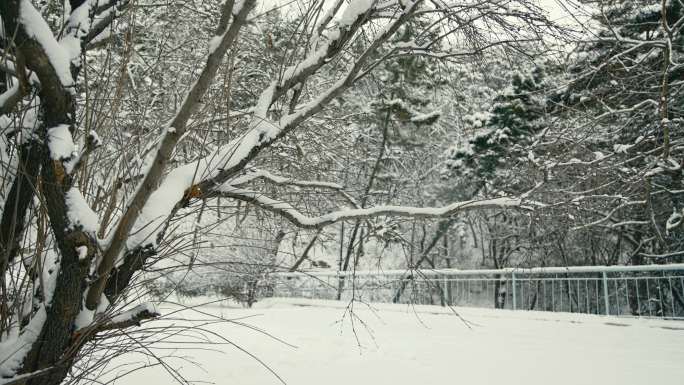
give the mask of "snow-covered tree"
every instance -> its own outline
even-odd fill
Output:
[[[443,218],[465,211],[506,207],[526,210],[525,200],[517,196],[451,203],[441,208],[383,205],[361,208],[330,173],[292,167],[282,160],[295,153],[318,150],[303,163],[310,166],[338,160],[326,150],[336,144],[335,134],[317,121],[331,103],[389,59],[419,55],[449,58],[456,45],[445,45],[436,54],[432,49],[441,39],[474,39],[484,47],[537,38],[548,22],[528,0],[518,0],[504,6],[495,0],[482,0],[466,4],[362,0],[306,3],[291,33],[293,45],[280,46],[272,28],[260,36],[253,24],[255,0],[199,3],[114,0],[75,0],[45,3],[29,0],[1,1],[3,63],[0,68],[9,82],[0,97],[0,123],[4,131],[2,154],[2,217],[0,221],[0,278],[3,290],[0,301],[0,376],[9,381],[30,384],[55,384],[87,378],[87,366],[78,364],[118,330],[160,315],[155,307],[136,303],[144,286],[139,285],[151,268],[196,248],[195,230],[210,209],[217,221],[242,218],[247,210],[259,210],[298,228],[315,230],[344,221],[364,220],[381,216]],[[417,45],[392,46],[391,39],[415,18],[433,14],[432,38]],[[308,190],[310,200],[296,193]],[[493,37],[506,30],[505,39]]]
[[[597,12],[595,19],[598,29],[570,57],[571,80],[555,113],[562,120],[546,138],[545,149],[562,155],[549,158],[546,168],[550,176],[563,183],[556,190],[566,195],[562,198],[574,203],[575,209],[570,209],[576,227],[589,231],[599,229],[615,240],[613,244],[635,264],[648,260],[677,259],[683,242],[681,227],[682,209],[681,128],[682,72],[678,63],[682,59],[681,36],[684,14],[681,2],[640,0],[627,2],[594,2]]]

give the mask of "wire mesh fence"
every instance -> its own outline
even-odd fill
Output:
[[[275,273],[270,275],[262,287],[262,296],[290,297],[349,300],[353,298],[369,302],[384,302],[445,305],[489,308],[596,314],[620,316],[640,316],[677,319],[684,319],[684,264],[665,265],[623,266],[554,267],[523,269],[479,270],[457,270],[453,269],[396,271],[358,271],[354,273],[321,272]]]

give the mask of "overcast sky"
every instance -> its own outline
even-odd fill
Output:
[[[578,4],[576,0],[539,0],[540,5],[549,12],[551,19],[570,23],[574,22],[574,17],[581,20],[586,19],[589,15],[586,7]]]
[[[536,0],[541,7],[549,12],[549,16],[552,20],[560,22],[574,24],[577,17],[580,20],[584,20],[587,18],[588,14],[585,8],[579,5],[577,0]],[[260,0],[259,7],[262,12],[272,8],[278,4],[284,4],[288,3],[295,4],[297,0]]]

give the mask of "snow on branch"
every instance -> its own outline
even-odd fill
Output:
[[[239,186],[258,179],[266,180],[274,184],[282,186],[293,186],[305,188],[323,188],[333,190],[337,192],[355,208],[360,208],[359,203],[345,191],[343,186],[337,183],[320,181],[299,180],[275,175],[265,170],[254,169],[242,176],[235,179],[230,182],[230,186]]]
[[[286,68],[280,78],[276,80],[266,89],[261,94],[255,110],[255,117],[266,120],[266,113],[269,107],[279,98],[284,95],[291,89],[304,81],[317,71],[342,50],[346,44],[368,20],[377,1],[371,0],[352,0],[345,8],[337,22],[336,26],[327,33],[327,41],[302,60]],[[406,15],[412,14],[420,0],[414,2],[408,1],[400,16],[389,25],[403,24]],[[322,33],[324,26],[328,24],[342,4],[337,2],[323,18],[320,25],[316,28]],[[381,33],[376,37],[375,41],[384,41]]]
[[[321,110],[328,102],[351,86],[365,63],[376,51],[378,47],[387,41],[412,15],[420,1],[410,3],[398,17],[378,32],[367,49],[359,56],[345,75],[326,90],[318,97],[306,103],[293,113],[285,116],[278,123],[265,118],[269,105],[278,97],[276,89],[282,89],[287,84],[295,85],[284,79],[277,83],[272,83],[262,94],[257,104],[249,130],[243,135],[222,146],[206,157],[172,170],[164,179],[161,185],[153,191],[139,212],[135,212],[136,218],[135,225],[130,227],[125,233],[118,230],[112,238],[119,239],[130,233],[127,242],[128,249],[157,242],[158,235],[164,230],[163,224],[179,202],[188,197],[198,197],[203,198],[212,195],[216,186],[222,185],[243,172],[246,166],[263,150],[298,127],[301,123]],[[298,66],[289,67],[294,71],[286,71],[292,78],[313,71],[325,63],[314,64],[313,60],[305,59],[304,63],[312,63],[305,71],[295,70]],[[361,23],[355,23],[345,29],[346,33],[360,29]],[[170,135],[179,135],[177,127],[172,125],[175,129]],[[158,169],[159,164],[156,160],[151,162]],[[130,224],[127,219],[120,222]],[[141,185],[150,185],[147,181]],[[366,20],[361,16],[360,22]]]
[[[250,203],[263,209],[280,215],[295,225],[302,228],[321,228],[342,221],[354,219],[366,219],[383,216],[418,218],[440,218],[452,216],[458,213],[477,209],[479,210],[490,209],[513,208],[525,210],[532,210],[524,204],[522,199],[518,197],[504,197],[491,199],[457,202],[438,208],[423,208],[404,206],[379,206],[371,208],[342,210],[329,213],[321,216],[311,217],[305,215],[288,203],[272,199],[258,192],[234,187],[229,185],[225,185],[215,191],[222,196]]]
[[[639,201],[629,201],[621,204],[612,209],[610,212],[603,217],[597,220],[590,223],[585,224],[571,228],[574,231],[588,228],[594,226],[600,225],[613,219],[613,215],[622,209],[634,206],[646,205],[648,201],[643,200]]]
[[[98,331],[121,329],[133,326],[140,326],[141,321],[160,317],[161,314],[153,303],[143,303],[129,310],[112,317],[108,322],[97,327]]]
[[[42,369],[33,372],[16,375],[10,378],[0,378],[0,385],[14,385],[25,384],[29,380],[40,377],[44,376],[53,372],[61,367],[53,366]]]
[[[328,9],[322,16],[314,29],[315,35],[312,43],[315,44],[315,43],[328,25],[332,20],[344,2],[344,0],[335,0],[335,3],[330,7]]]
[[[19,333],[18,327],[11,331],[7,336],[3,335],[0,341],[0,378],[14,377],[20,369],[25,356],[30,350],[35,341],[40,337],[40,333],[47,318],[45,304],[41,304],[28,324]]]
[[[72,10],[65,24],[65,35],[58,41],[47,23],[29,0],[21,0],[19,11],[19,21],[23,26],[27,36],[40,44],[56,74],[64,87],[74,86],[75,80],[72,75],[71,66],[72,62],[80,65],[83,43],[92,38],[93,21],[98,10],[102,11],[105,15],[98,25],[98,29],[104,29],[111,21],[116,14],[115,6],[122,1],[118,0],[111,0],[107,2],[96,0],[86,0],[78,7]]]
[[[277,185],[291,185],[301,187],[318,187],[339,190],[343,189],[342,185],[333,182],[313,181],[300,180],[279,176],[265,170],[254,169],[249,172],[231,181],[231,185],[237,186],[259,179],[265,179]]]
[[[65,201],[67,209],[67,216],[72,226],[81,227],[84,231],[89,232],[94,234],[98,228],[98,215],[91,209],[78,189],[73,186],[65,195]]]
[[[7,114],[28,91],[27,79],[31,85],[40,87],[45,106],[54,110],[50,114],[53,118],[64,114],[64,110],[70,108],[67,95],[74,92],[75,78],[81,65],[82,47],[94,37],[94,20],[103,15],[107,17],[98,19],[97,30],[104,30],[116,16],[121,5],[127,4],[129,0],[87,0],[71,11],[58,40],[45,19],[29,0],[11,0],[17,5],[3,9],[4,29],[13,30],[15,46],[21,50],[25,63],[25,67],[32,72],[26,80],[22,64],[20,69],[15,68],[18,64],[15,59],[8,61],[3,71],[19,79],[19,88],[13,87],[0,97],[0,114]],[[2,53],[7,56],[7,52]]]
[[[131,0],[110,0],[103,4],[100,0],[98,6],[92,9],[92,19],[89,32],[83,37],[83,42],[87,44],[88,47],[95,43],[98,38],[105,31],[119,14],[121,10],[122,10],[129,6]]]
[[[234,43],[241,28],[247,21],[247,17],[257,0],[244,0],[237,11],[233,9],[234,1],[230,0],[224,4],[221,19],[215,35],[221,36],[221,40],[212,44],[213,50],[208,53],[205,65],[183,101],[177,113],[169,123],[155,152],[149,159],[149,166],[126,210],[111,235],[109,244],[97,269],[98,278],[91,287],[86,302],[87,308],[92,310],[96,308],[110,273],[116,262],[120,258],[125,246],[130,243],[130,235],[133,228],[144,229],[141,240],[147,240],[149,235],[155,234],[158,229],[150,224],[147,218],[157,221],[165,219],[172,211],[174,206],[183,196],[185,189],[193,183],[197,170],[192,164],[182,167],[173,175],[169,175],[161,186],[157,187],[163,177],[165,169],[177,144],[185,132],[188,121],[197,108],[199,102],[209,87],[228,48]],[[159,194],[171,203],[155,201]],[[228,26],[229,15],[232,15],[232,23]]]
[[[125,311],[113,316],[95,316],[97,322],[91,323],[93,316],[95,312],[84,308],[79,316],[84,315],[80,328],[77,321],[77,329],[73,338],[76,341],[86,341],[96,334],[105,331],[123,329],[134,326],[140,326],[142,321],[146,320],[155,319],[162,315],[154,304],[147,302],[139,305],[129,310]]]
[[[271,85],[265,90],[256,106],[250,128],[244,135],[220,147],[206,157],[174,169],[163,178],[163,169],[177,141],[183,134],[185,121],[178,125],[172,123],[167,130],[155,158],[149,160],[150,167],[129,207],[110,237],[111,242],[98,269],[99,276],[98,285],[103,285],[109,273],[120,258],[124,245],[130,250],[148,244],[155,245],[164,231],[167,220],[191,198],[204,199],[215,195],[215,187],[230,181],[243,173],[248,164],[263,150],[298,127],[302,122],[321,110],[328,102],[351,86],[354,82],[358,73],[379,48],[384,43],[403,25],[411,18],[421,0],[408,2],[396,18],[384,26],[375,36],[365,51],[360,54],[345,75],[326,90],[318,97],[303,105],[293,113],[285,116],[278,123],[267,119],[266,114],[271,105],[287,87],[294,86],[325,64],[326,59],[315,53],[316,60],[305,59],[306,66],[292,67],[292,71],[286,71],[289,77]],[[345,27],[344,34],[350,38],[368,20],[356,8],[357,21]],[[224,53],[227,44],[217,42],[214,37],[210,57]],[[100,296],[95,293],[101,291],[102,287],[89,292],[88,308],[94,308]],[[222,35],[220,31],[216,35],[228,40],[233,35],[229,32]],[[338,47],[326,53],[332,58],[338,51]],[[246,15],[249,7],[242,6],[240,13]],[[238,16],[230,28],[241,24]],[[189,94],[185,101],[199,100]],[[193,87],[204,83],[199,80]],[[161,185],[155,186],[160,179]],[[372,8],[362,8],[368,11]]]
[[[71,73],[71,58],[68,52],[64,48],[56,39],[47,23],[41,15],[30,2],[30,0],[21,0],[18,18],[27,36],[37,42],[42,48],[62,86],[69,87],[74,85],[74,80]]]

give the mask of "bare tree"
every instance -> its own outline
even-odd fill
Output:
[[[381,216],[442,219],[465,211],[495,208],[532,209],[523,195],[452,203],[438,209],[387,205],[366,208],[351,205],[328,212],[308,212],[274,195],[274,185],[343,192],[342,186],[328,181],[312,181],[277,175],[261,169],[269,150],[293,137],[332,101],[389,58],[412,55],[451,59],[483,52],[493,46],[540,38],[540,31],[550,25],[532,1],[488,0],[463,2],[354,0],[345,6],[337,0],[328,9],[321,0],[306,5],[296,39],[299,43],[288,54],[288,64],[266,82],[251,106],[235,113],[243,118],[237,125],[229,102],[225,119],[211,119],[206,113],[217,87],[231,102],[239,92],[252,92],[263,83],[248,77],[237,79],[239,68],[230,64],[240,60],[240,35],[247,32],[256,0],[227,1],[216,5],[216,19],[206,18],[212,10],[192,9],[214,24],[212,33],[202,39],[206,52],[199,66],[191,71],[193,82],[183,97],[160,109],[155,121],[144,111],[129,123],[138,128],[128,140],[113,118],[121,108],[123,93],[144,91],[135,85],[129,61],[141,52],[135,40],[145,32],[138,30],[139,19],[159,5],[126,0],[72,0],[63,7],[39,9],[29,0],[5,0],[0,5],[4,31],[1,68],[10,85],[0,97],[0,110],[9,140],[4,144],[10,155],[3,159],[3,208],[0,227],[2,298],[0,310],[2,353],[0,376],[14,384],[58,384],[68,377],[78,359],[112,330],[130,327],[160,315],[154,307],[145,305],[125,309],[125,295],[133,288],[153,256],[166,246],[168,255],[175,250],[168,245],[179,217],[197,217],[197,202],[240,202],[274,214],[300,228],[319,229],[345,220],[355,221]],[[388,47],[388,40],[404,26],[418,18],[425,19],[423,35],[431,38]],[[208,126],[219,134],[218,144],[205,153],[201,133],[209,134]],[[135,109],[154,108],[165,97]],[[185,161],[180,159],[188,148],[196,152]],[[109,94],[106,104],[91,94]],[[435,53],[436,41],[450,42]],[[218,74],[223,81],[219,88],[215,82]],[[177,49],[196,50],[187,44]],[[93,57],[103,47],[111,48]]]

